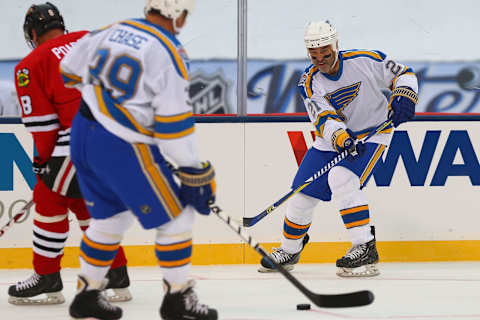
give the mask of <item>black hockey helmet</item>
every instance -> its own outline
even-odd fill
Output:
[[[37,31],[36,32],[37,36],[41,36],[48,31],[54,29],[60,29],[65,30],[65,26],[63,18],[56,6],[50,3],[49,1],[44,4],[36,5],[32,5],[28,10],[25,18],[24,27],[23,25],[25,39],[31,48],[35,48],[35,44],[33,42],[33,30]]]

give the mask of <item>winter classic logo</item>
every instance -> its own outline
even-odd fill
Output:
[[[17,83],[19,87],[27,87],[30,82],[29,74],[29,70],[26,68],[22,68],[24,69],[18,70],[16,75],[17,77]]]
[[[207,76],[202,72],[198,72],[191,76],[189,91],[189,95],[193,108],[193,112],[196,114],[226,114],[231,113],[230,105],[229,105],[227,97],[229,88],[229,83],[222,73],[218,72],[211,76]]]

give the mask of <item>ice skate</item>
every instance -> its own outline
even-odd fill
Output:
[[[178,291],[171,293],[171,284],[164,280],[165,295],[160,310],[160,315],[163,320],[218,320],[217,310],[210,308],[206,305],[199,303],[197,296],[193,289],[195,283],[193,280],[189,280],[185,286]]]
[[[302,244],[302,249],[298,252],[294,254],[287,253],[283,249],[279,248],[273,248],[273,252],[269,256],[272,260],[278,264],[282,265],[288,272],[294,269],[294,265],[298,263],[300,256],[300,254],[309,240],[309,236],[310,235],[306,234],[303,239]],[[258,270],[259,272],[264,273],[273,272],[277,272],[277,270],[266,258],[262,258],[261,262],[261,266]]]
[[[69,312],[71,317],[76,320],[81,319],[115,320],[122,318],[122,309],[109,303],[101,291],[107,286],[107,280],[106,280],[99,284],[94,285],[90,284],[86,277],[79,275],[78,280],[78,290],[74,299],[69,308]]]
[[[380,274],[377,265],[379,258],[376,246],[376,241],[373,226],[372,229],[372,233],[375,238],[365,244],[361,244],[353,247],[347,252],[345,256],[336,261],[336,265],[338,268],[337,275],[341,277],[368,277],[375,276]]]
[[[46,275],[40,275],[34,272],[32,276],[27,279],[9,287],[8,293],[9,297],[8,302],[17,305],[40,305],[59,304],[63,303],[65,299],[62,293],[63,285],[59,272]]]
[[[108,283],[104,292],[107,301],[112,302],[122,302],[131,300],[132,298],[131,294],[128,288],[130,284],[129,278],[126,266],[122,266],[114,269],[110,269],[106,275],[107,280],[108,278]]]

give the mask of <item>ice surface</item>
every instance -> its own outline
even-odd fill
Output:
[[[467,320],[480,319],[480,262],[460,263],[390,263],[380,264],[381,275],[375,278],[353,279],[344,279],[336,277],[334,264],[302,264],[297,266],[293,273],[307,288],[317,293],[340,293],[368,289],[374,292],[376,299],[371,306],[346,309],[323,309],[316,307],[280,274],[259,274],[255,265],[199,266],[192,267],[192,277],[197,280],[196,290],[201,301],[218,309],[220,318],[226,320],[260,320],[361,319],[460,319]],[[62,274],[66,303],[62,305],[48,306],[16,306],[8,304],[7,290],[9,285],[30,276],[31,270],[0,270],[0,319],[14,320],[19,319],[51,320],[68,319],[68,306],[74,295],[77,269],[63,269]],[[153,267],[136,267],[129,269],[131,280],[132,301],[118,304],[124,309],[124,319],[160,319],[158,311],[163,295],[161,270]],[[300,303],[311,303],[313,309],[306,311],[297,311],[295,306]]]

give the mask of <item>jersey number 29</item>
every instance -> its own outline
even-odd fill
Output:
[[[96,64],[94,67],[90,67],[90,75],[98,81],[102,82],[102,78],[107,79],[109,87],[115,89],[120,92],[119,96],[112,97],[120,104],[124,101],[130,99],[135,93],[139,78],[143,70],[139,61],[136,59],[126,54],[113,57],[107,72],[101,77],[105,67],[110,58],[109,49],[100,49],[97,51],[98,59]]]

